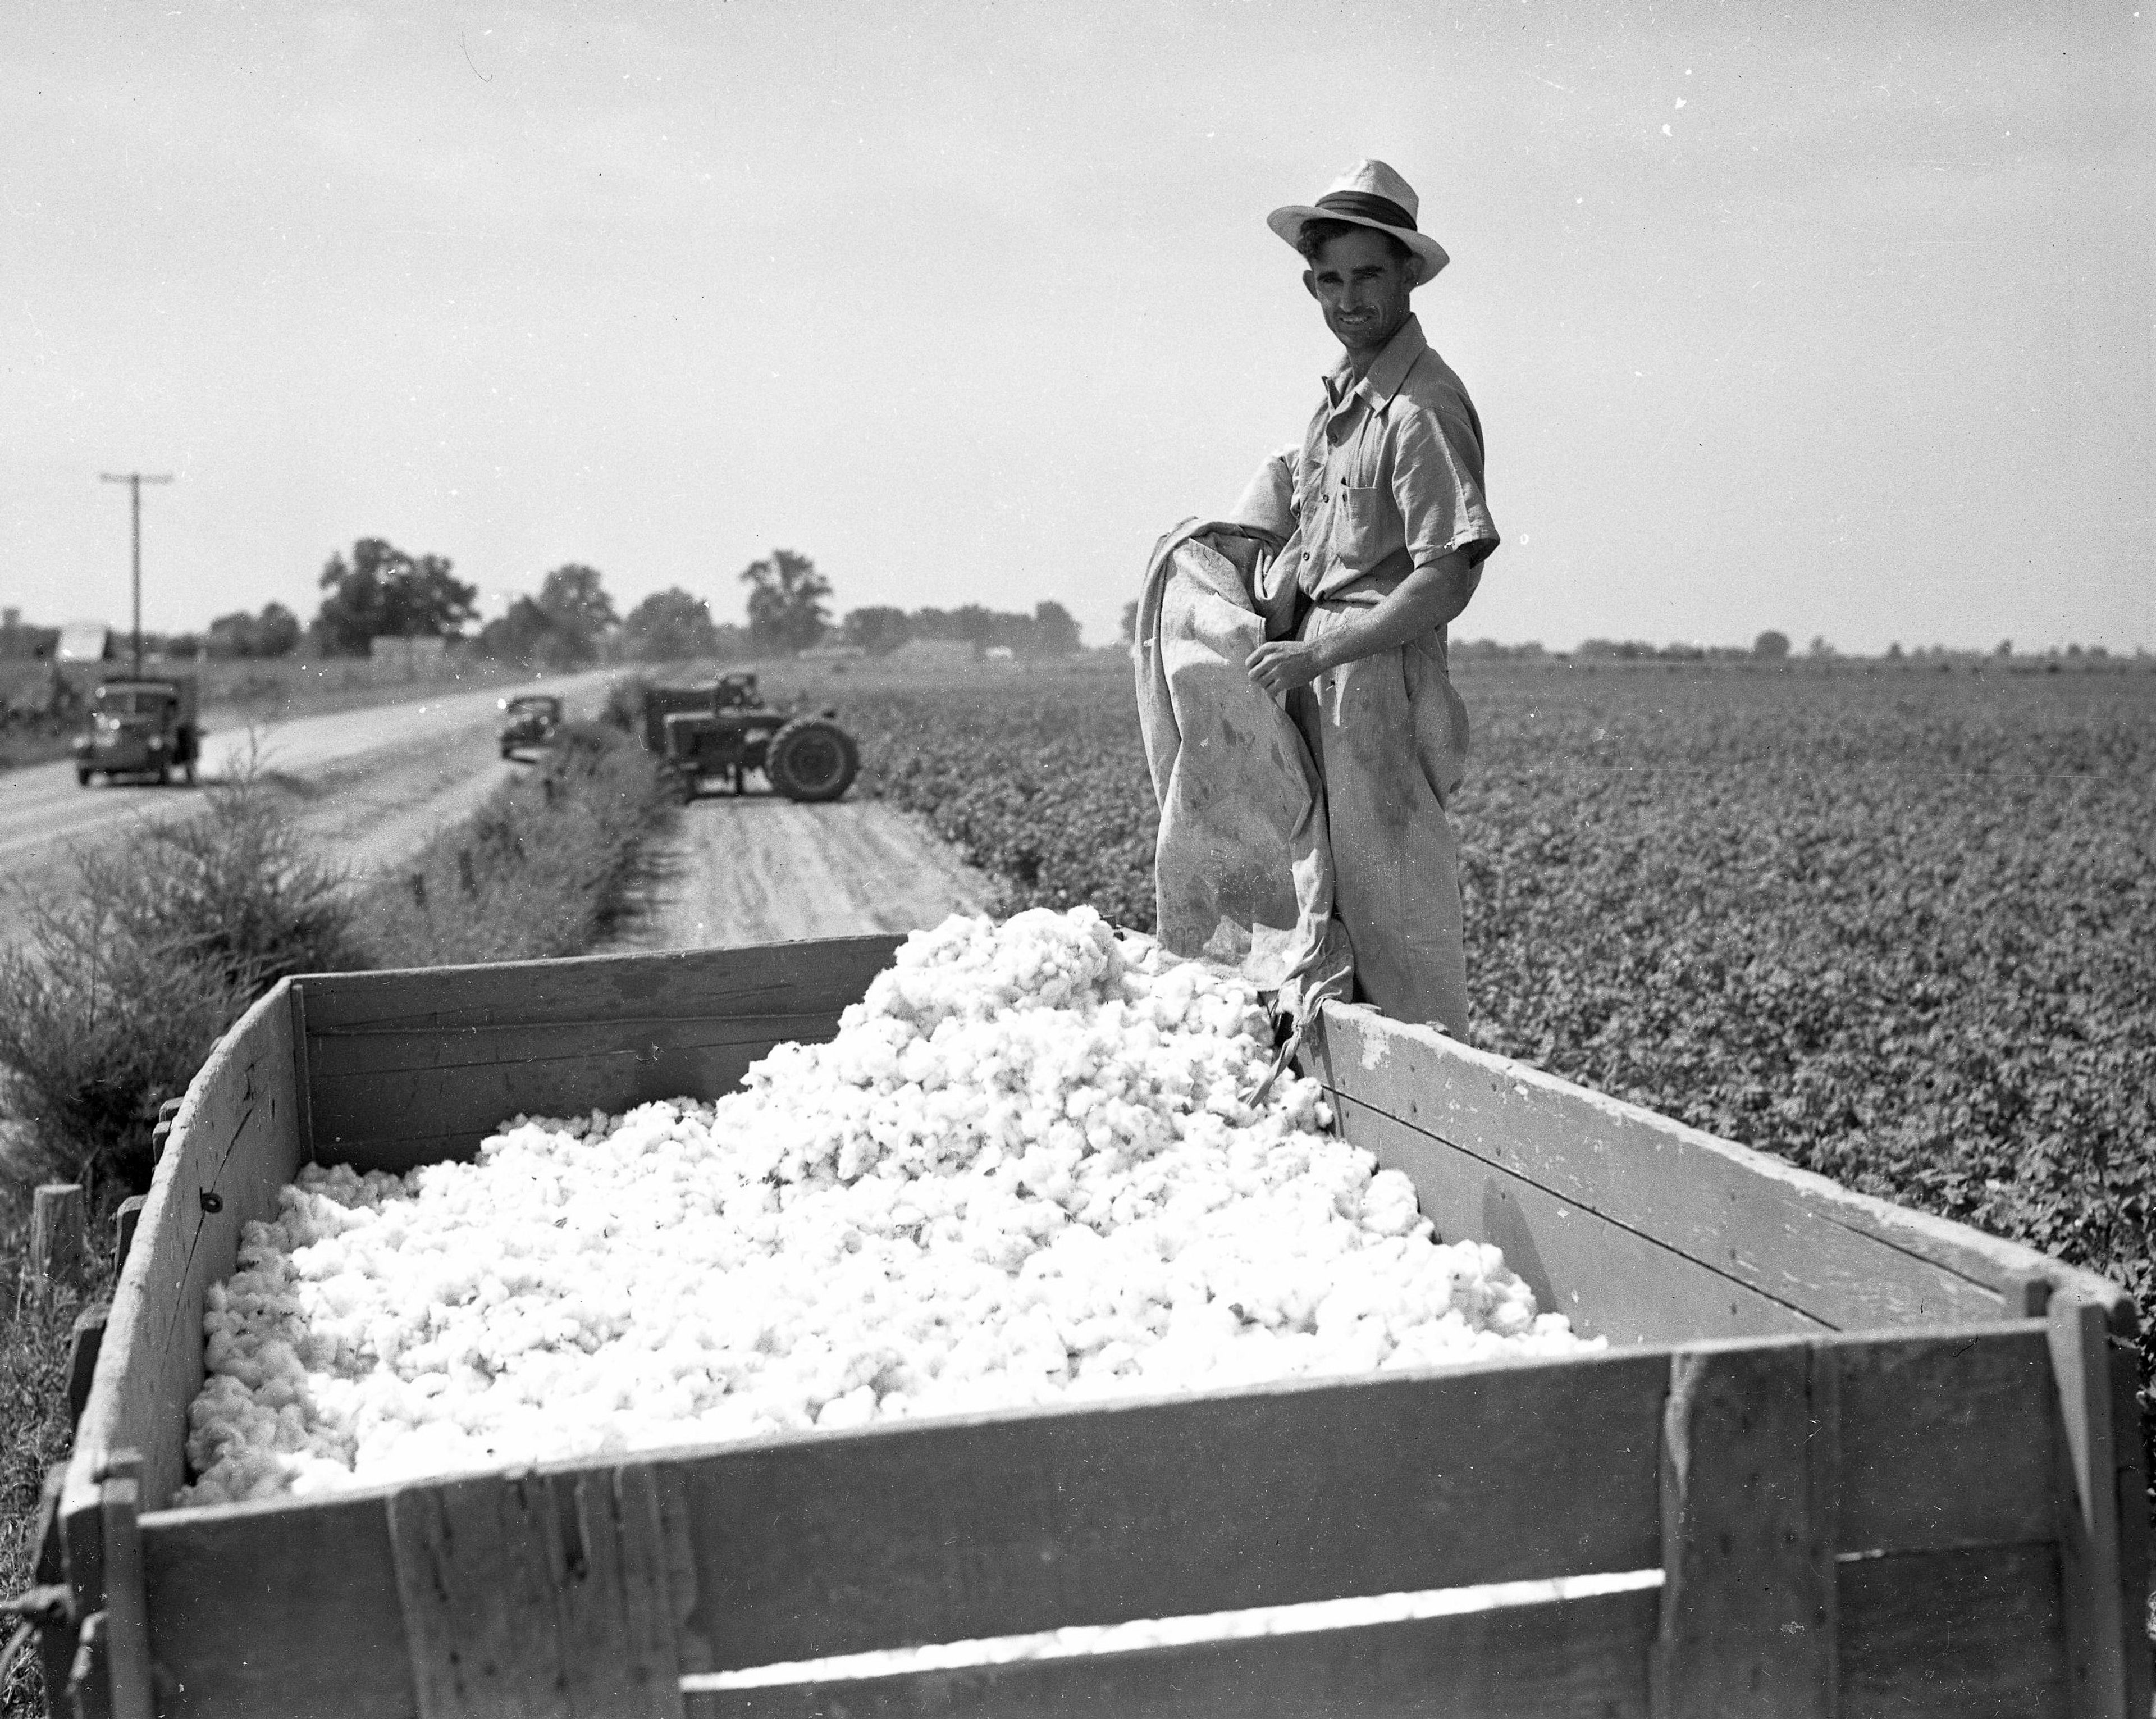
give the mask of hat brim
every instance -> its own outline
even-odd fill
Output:
[[[1295,204],[1276,209],[1266,218],[1269,228],[1292,247],[1296,246],[1305,223],[1315,219],[1340,221],[1385,233],[1403,243],[1423,262],[1423,269],[1415,286],[1427,285],[1450,260],[1445,250],[1433,239],[1413,229],[1404,229],[1333,209]]]

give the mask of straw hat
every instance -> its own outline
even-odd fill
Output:
[[[1417,285],[1426,285],[1449,261],[1448,253],[1436,241],[1416,229],[1419,201],[1415,192],[1397,172],[1383,162],[1365,158],[1347,170],[1317,199],[1315,206],[1293,205],[1275,209],[1267,218],[1268,227],[1291,245],[1296,244],[1306,224],[1312,219],[1337,219],[1385,232],[1404,244],[1424,264]]]

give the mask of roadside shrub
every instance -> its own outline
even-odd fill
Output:
[[[28,937],[0,954],[0,1095],[19,1126],[0,1161],[0,1176],[19,1185],[54,1179],[83,1181],[104,1192],[147,1186],[150,1134],[160,1102],[182,1092],[217,1037],[260,991],[289,972],[352,965],[355,955],[339,878],[312,859],[283,819],[273,790],[259,777],[209,790],[207,810],[184,821],[130,830],[122,843],[76,851],[74,888],[53,898],[24,899]]]
[[[207,790],[209,810],[204,816],[147,831],[148,863],[140,867],[117,865],[103,886],[129,934],[212,969],[252,998],[288,974],[347,968],[357,963],[343,875],[315,858],[303,838],[286,820],[270,779],[253,769]]]
[[[439,836],[397,874],[369,888],[359,903],[357,935],[368,965],[391,968],[541,958],[583,952],[622,910],[646,836],[670,820],[675,805],[653,759],[621,729],[598,721],[564,725],[541,767],[498,790],[466,825]]]
[[[644,699],[654,683],[647,676],[631,674],[610,681],[599,721],[628,735],[639,735],[642,730]]]

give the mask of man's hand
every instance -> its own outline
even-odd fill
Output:
[[[1327,667],[1314,643],[1302,641],[1283,641],[1262,643],[1246,658],[1245,669],[1253,684],[1273,697],[1280,697],[1313,680]]]

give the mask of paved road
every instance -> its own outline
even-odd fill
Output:
[[[394,862],[444,825],[468,813],[513,766],[501,762],[493,739],[500,687],[421,697],[414,702],[293,718],[250,730],[239,713],[206,713],[205,779],[214,780],[254,764],[296,795],[295,819],[331,861],[361,873]],[[0,878],[36,893],[62,880],[71,847],[120,833],[133,824],[182,816],[201,806],[201,795],[180,786],[77,785],[71,763],[63,762],[0,773]],[[595,672],[531,682],[528,690],[562,693],[573,715],[594,711],[608,676]],[[0,892],[0,940],[12,936],[19,910],[11,892]]]

